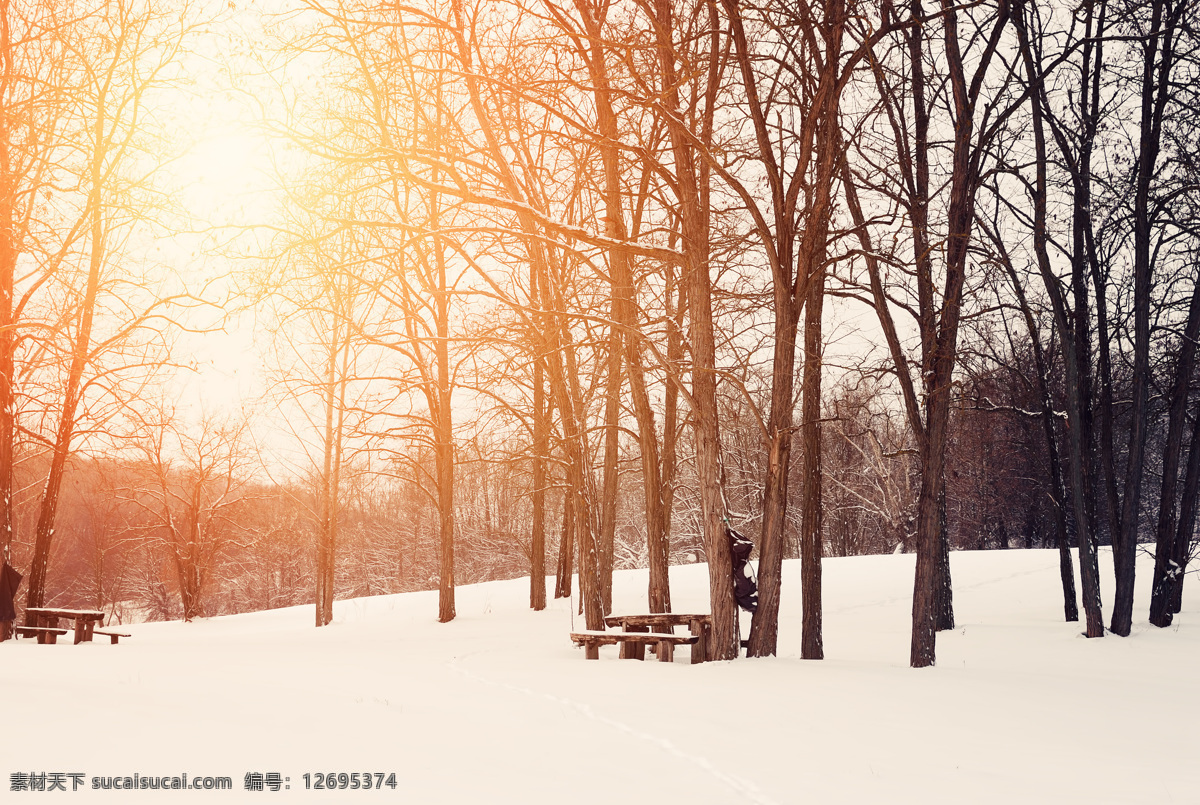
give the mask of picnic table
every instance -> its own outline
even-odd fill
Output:
[[[711,616],[706,614],[664,613],[615,615],[605,618],[605,625],[618,631],[588,631],[572,633],[571,638],[576,644],[585,646],[587,659],[598,659],[600,645],[620,644],[620,658],[644,660],[646,644],[654,645],[658,661],[673,662],[674,646],[683,644],[692,645],[691,662],[695,664],[708,660],[707,648],[711,631]],[[674,633],[675,626],[689,626],[688,636]]]
[[[16,628],[17,633],[26,636],[36,636],[39,643],[56,643],[57,637],[66,634],[67,630],[59,627],[59,620],[64,619],[74,621],[74,643],[91,642],[95,631],[95,626],[103,621],[106,613],[96,610],[81,610],[40,607],[30,607],[25,610],[30,625]]]

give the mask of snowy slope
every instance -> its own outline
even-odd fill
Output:
[[[682,649],[673,663],[619,661],[613,647],[592,663],[568,642],[572,608],[561,600],[540,614],[527,610],[527,579],[459,588],[457,621],[437,624],[435,592],[339,602],[332,627],[316,630],[308,607],[196,622],[136,625],[122,644],[40,646],[28,641],[0,643],[0,677],[9,732],[0,761],[6,803],[15,773],[78,773],[83,783],[70,802],[228,802],[581,803],[1200,802],[1200,699],[1192,689],[1200,659],[1195,590],[1185,596],[1185,611],[1168,631],[1144,625],[1149,564],[1139,567],[1138,625],[1130,639],[1085,640],[1077,624],[1062,623],[1056,554],[1044,550],[953,554],[958,630],[939,636],[937,668],[907,669],[912,556],[886,556],[825,560],[825,662],[800,661],[799,565],[786,567],[780,658],[691,665]],[[92,791],[92,778],[175,775],[232,777],[234,791]],[[304,790],[327,772],[394,772],[395,789],[330,791]],[[673,567],[674,610],[707,611],[704,566]],[[616,578],[616,612],[645,611],[645,572],[629,572]],[[279,773],[290,789],[244,791],[246,772]],[[1111,570],[1104,564],[1105,602],[1111,601]]]

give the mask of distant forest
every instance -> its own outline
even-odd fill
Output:
[[[955,625],[950,550],[1053,548],[1060,557],[1064,615],[1094,637],[1129,634],[1136,617],[1166,627],[1179,610],[1200,500],[1200,4],[1186,0],[803,2],[727,0],[282,0],[191,5],[140,0],[0,1],[0,535],[4,560],[25,576],[16,604],[101,608],[124,620],[196,618],[298,604],[315,605],[315,625],[329,624],[335,598],[437,588],[439,620],[455,618],[454,585],[529,575],[531,608],[569,596],[591,629],[603,629],[615,569],[649,567],[648,610],[671,611],[669,565],[708,562],[715,658],[775,655],[781,595],[803,599],[803,657],[822,658],[822,558],[897,551],[916,553],[911,665],[934,665],[937,632]],[[179,397],[180,378],[200,368],[186,349],[205,333],[253,327],[253,355],[227,357],[263,371],[257,399],[198,415]],[[760,601],[746,629],[733,598],[730,528],[754,541]],[[217,182],[238,142],[268,186],[252,200]],[[1134,612],[1137,555],[1155,556],[1149,611]],[[1112,548],[1116,597],[1101,601],[1099,547]],[[188,179],[180,166],[205,147],[216,152],[210,171]],[[188,206],[196,187],[209,187],[219,220]],[[782,561],[800,559],[802,583],[782,589]]]

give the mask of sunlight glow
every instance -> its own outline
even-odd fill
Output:
[[[179,160],[175,172],[180,191],[178,201],[199,225],[221,226],[247,226],[253,223],[251,214],[262,209],[268,202],[271,188],[269,144],[264,136],[255,131],[248,121],[234,120],[217,124],[199,133],[195,143]]]
[[[237,282],[230,279],[235,268],[239,241],[254,238],[254,227],[269,217],[276,202],[271,167],[271,144],[246,105],[222,94],[200,99],[181,97],[169,114],[189,127],[179,135],[184,147],[167,169],[173,204],[181,214],[185,235],[173,238],[174,261],[188,285],[216,304],[231,298]],[[181,412],[190,419],[235,412],[262,391],[259,373],[261,357],[254,348],[253,317],[240,317],[227,308],[223,331],[185,334],[178,344],[189,354],[183,361],[195,371],[185,373],[176,386]],[[220,312],[210,309],[196,326],[204,330],[221,320]]]
[[[262,41],[262,23],[257,10],[222,11],[184,58],[185,79],[157,96],[153,114],[164,123],[167,138],[162,147],[163,185],[178,223],[160,248],[193,293],[200,293],[214,306],[203,309],[176,342],[178,362],[185,367],[173,385],[181,416],[194,420],[246,411],[264,393],[263,356],[253,316],[236,311],[238,273],[251,267],[240,255],[262,253],[269,238],[260,227],[275,218],[282,199],[275,164],[277,145],[268,133],[270,117],[278,117],[279,87],[265,76],[253,58],[254,42]]]

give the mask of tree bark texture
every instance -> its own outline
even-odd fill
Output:
[[[335,321],[333,327],[334,336],[330,343],[325,381],[325,421],[323,437],[324,456],[320,486],[319,503],[320,507],[317,554],[315,625],[319,627],[327,625],[332,621],[332,607],[334,595],[334,560],[336,541],[338,482],[335,475],[340,456],[335,455],[338,441],[339,419],[337,385],[338,353],[337,334],[340,324]]]
[[[1168,601],[1166,605],[1168,611],[1174,615],[1181,611],[1182,591],[1197,519],[1197,510],[1200,505],[1200,403],[1194,407],[1192,416],[1193,425],[1187,470],[1182,490],[1180,511],[1171,558],[1172,569],[1175,571],[1167,591]]]
[[[604,443],[600,508],[600,538],[601,552],[600,581],[604,613],[610,613],[612,606],[612,582],[619,483],[618,470],[621,373],[620,333],[615,323],[610,325],[608,341],[607,377],[605,384]],[[614,297],[611,304],[614,309],[617,304]]]
[[[1151,380],[1150,355],[1153,227],[1151,192],[1160,148],[1163,119],[1172,90],[1170,79],[1175,56],[1174,35],[1179,13],[1172,3],[1156,0],[1152,4],[1150,34],[1142,44],[1144,48],[1138,169],[1134,200],[1134,349],[1131,421],[1128,442],[1128,463],[1124,486],[1119,533],[1112,535],[1116,581],[1111,630],[1120,636],[1128,636],[1131,630],[1141,494],[1148,434],[1148,411]]]
[[[796,349],[801,311],[805,309],[805,349],[801,435],[804,443],[803,518],[800,538],[804,616],[803,657],[821,659],[821,478],[820,463],[821,321],[833,186],[838,164],[841,51],[845,11],[841,0],[828,0],[818,9],[805,7],[796,12],[799,24],[815,33],[805,41],[817,74],[812,106],[796,136],[799,150],[789,171],[784,155],[777,156],[770,123],[771,101],[763,102],[740,6],[731,0],[724,1],[741,81],[756,140],[755,158],[762,167],[770,191],[771,215],[756,214],[757,230],[771,267],[774,326],[771,402],[765,433],[768,453],[759,554],[759,600],[750,631],[747,654],[757,657],[776,653],[790,467],[790,453],[794,430],[794,382]]]
[[[20,79],[14,73],[8,3],[0,4],[0,568],[11,563],[11,550],[13,538],[13,473],[15,426],[15,323],[13,319],[16,263],[19,251],[16,195],[18,182],[10,146],[11,128],[8,103],[13,85]]]
[[[821,442],[821,403],[823,351],[822,322],[825,284],[824,247],[822,243],[820,259],[809,264],[812,272],[808,280],[808,296],[805,313],[805,357],[803,371],[802,432],[804,445],[802,530],[800,539],[803,617],[802,628],[802,659],[823,660],[822,597],[823,516]],[[832,164],[837,159],[833,153],[822,156]],[[823,228],[816,222],[810,222],[810,228]],[[826,179],[832,185],[832,170]]]
[[[943,49],[953,108],[953,144],[947,216],[945,268],[940,307],[935,308],[932,275],[919,268],[918,280],[926,289],[921,295],[924,390],[926,395],[924,418],[925,437],[921,446],[921,485],[918,501],[917,533],[918,553],[913,602],[913,631],[909,663],[914,667],[924,667],[935,663],[935,631],[954,627],[945,517],[945,454],[948,435],[953,374],[957,358],[957,343],[983,144],[974,143],[976,106],[986,73],[1008,20],[1009,6],[1000,6],[985,49],[973,63],[975,77],[968,79],[958,30],[959,12],[949,0],[942,0]],[[924,79],[921,69],[922,38],[917,30],[910,35],[915,107],[923,107]],[[927,159],[928,128],[918,134],[918,158]],[[919,195],[916,207],[924,217],[928,193]],[[920,0],[913,0],[913,18],[922,19]],[[924,172],[923,184],[928,181],[927,165],[918,172]],[[929,258],[918,251],[919,264]]]
[[[572,588],[574,569],[574,526],[575,522],[574,513],[574,497],[568,489],[563,496],[563,515],[560,533],[560,540],[556,576],[555,599],[572,597]]]
[[[1083,130],[1077,155],[1068,142],[1056,129],[1055,136],[1066,162],[1078,165],[1073,173],[1071,282],[1070,289],[1074,310],[1069,310],[1060,291],[1057,278],[1043,271],[1043,277],[1063,340],[1068,427],[1067,435],[1070,458],[1070,487],[1079,553],[1081,597],[1085,620],[1085,634],[1089,637],[1102,637],[1104,633],[1097,550],[1098,521],[1095,476],[1096,464],[1093,429],[1088,282],[1089,266],[1096,261],[1090,209],[1093,177],[1091,168],[1092,152],[1098,126],[1106,5],[1102,2],[1085,7],[1085,38],[1081,53],[1079,90],[1077,94],[1078,114]],[[1049,108],[1043,95],[1043,109]]]
[[[1170,606],[1174,586],[1181,583],[1183,568],[1176,558],[1174,547],[1178,524],[1177,502],[1181,453],[1183,446],[1188,400],[1200,331],[1200,283],[1195,283],[1187,323],[1179,345],[1175,376],[1168,400],[1168,426],[1162,461],[1162,477],[1156,533],[1155,555],[1149,620],[1153,624],[1160,627],[1170,626],[1173,620],[1173,613]],[[1200,447],[1193,436],[1189,449],[1189,459]]]
[[[544,370],[540,354],[533,361],[533,395],[532,496],[532,517],[530,547],[530,607],[537,612],[546,608],[546,593],[546,487],[547,483],[546,458],[549,452],[549,425],[545,399]]]

